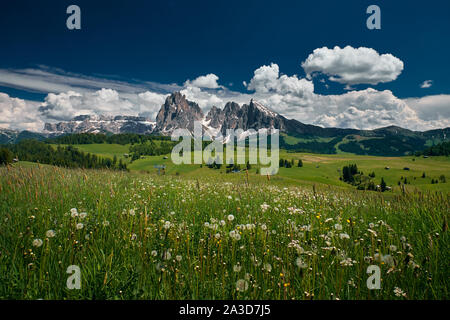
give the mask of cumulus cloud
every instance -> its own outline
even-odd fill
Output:
[[[373,129],[392,125],[396,125],[412,129],[420,129],[424,128],[424,123],[410,107],[402,100],[398,98],[389,90],[380,91],[370,88],[365,90],[353,91],[340,95],[327,95],[329,96],[317,95],[316,98],[315,107],[317,115],[313,123],[327,127],[355,128],[356,129]]]
[[[119,94],[116,90],[104,88],[98,91],[83,93],[71,91],[55,94],[51,93],[47,95],[44,102],[39,109],[43,117],[53,120],[69,120],[76,116],[85,114],[110,115],[143,115],[152,118],[154,118],[164,100],[166,95],[147,91],[139,94]]]
[[[7,129],[15,129],[35,131],[41,131],[43,127],[43,121],[40,119],[38,111],[38,103],[17,98],[10,97],[8,94],[0,93],[0,128]]]
[[[314,92],[314,86],[312,82],[305,79],[300,79],[295,75],[291,76],[283,75],[279,76],[279,65],[272,63],[270,66],[264,65],[254,71],[254,75],[249,84],[244,83],[249,90],[254,90],[258,94],[270,93],[281,94],[290,94],[299,97],[306,97]]]
[[[432,82],[434,81],[431,80],[427,80],[423,82],[420,86],[422,88],[428,88],[432,86]]]
[[[398,98],[389,90],[379,91],[372,88],[357,91],[347,84],[345,89],[350,91],[339,95],[321,95],[314,93],[314,86],[312,82],[305,79],[300,79],[296,76],[290,77],[284,75],[280,77],[278,65],[272,63],[270,66],[266,65],[255,70],[254,75],[247,86],[247,88],[256,92],[251,96],[273,110],[289,118],[296,119],[305,123],[328,127],[334,127],[364,129],[372,129],[392,125],[396,125],[415,130],[426,130],[439,127],[445,127],[450,124],[444,120],[450,118],[449,114],[431,119],[426,119],[424,114],[409,106],[409,102]],[[441,112],[447,98],[433,99],[420,101],[422,106],[428,101],[428,105],[434,105],[433,110]]]
[[[301,65],[309,78],[315,72],[320,72],[329,76],[329,80],[349,85],[356,84],[370,84],[375,85],[379,83],[389,82],[394,80],[399,76],[403,69],[404,65],[402,61],[391,54],[380,54],[373,49],[364,47],[356,48],[349,46],[342,48],[337,46],[332,49],[326,47],[315,49]]]
[[[149,88],[137,87],[133,89],[126,86],[85,90],[75,85],[76,81],[72,79],[68,86],[69,90],[47,94],[43,102],[34,102],[10,97],[5,94],[0,94],[0,126],[4,128],[14,128],[41,131],[44,123],[71,119],[75,116],[83,114],[114,115],[140,115],[154,120],[167,95],[176,90],[180,91],[190,100],[198,103],[205,113],[213,106],[222,107],[229,101],[234,101],[240,104],[248,103],[252,97],[274,111],[288,118],[296,119],[304,123],[330,127],[343,127],[361,129],[372,129],[392,125],[396,125],[414,130],[425,130],[450,126],[450,95],[439,95],[420,98],[399,99],[389,90],[379,91],[372,88],[357,91],[351,87],[353,83],[346,83],[348,92],[338,95],[322,95],[314,93],[314,83],[309,79],[301,78],[296,75],[289,76],[281,73],[278,65],[273,63],[256,69],[250,81],[243,81],[249,93],[232,91],[224,86],[218,86],[218,76],[210,74],[186,81],[183,86],[162,92]],[[350,76],[341,72],[332,74],[332,81],[337,76],[347,80]],[[360,71],[369,68],[364,64],[360,64]],[[353,76],[356,77],[358,69],[355,65]],[[358,57],[351,61],[361,61]],[[377,55],[379,60],[384,55]],[[101,81],[95,80],[98,85]]]
[[[205,88],[214,89],[219,88],[218,82],[216,81],[220,78],[214,74],[211,73],[203,76],[200,76],[193,80],[192,81],[188,80],[185,82],[185,86],[187,87],[191,86],[201,88]]]
[[[205,91],[198,87],[193,86],[189,86],[184,89],[180,91],[183,95],[185,95],[188,100],[194,101],[205,111],[209,110],[213,106],[217,106],[221,107],[225,102],[215,93]]]
[[[153,92],[148,91],[138,94],[139,111],[139,115],[152,119],[155,119],[157,114],[165,100],[168,95],[166,94],[160,94]]]
[[[404,100],[417,114],[422,120],[429,122],[431,126],[438,127],[450,127],[450,95],[437,95],[427,96],[420,98],[408,98]]]

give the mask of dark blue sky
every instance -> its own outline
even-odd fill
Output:
[[[334,1],[196,1],[82,1],[78,0],[38,1],[2,1],[0,8],[0,69],[19,69],[43,65],[74,73],[129,81],[136,79],[161,83],[179,83],[211,72],[220,77],[219,83],[238,91],[247,91],[241,82],[251,80],[254,70],[273,61],[280,66],[280,71],[288,75],[297,74],[304,78],[304,72],[300,65],[314,49],[325,46],[329,47],[350,45],[354,47],[366,46],[381,53],[390,53],[404,61],[404,70],[396,81],[370,86],[379,90],[390,89],[400,98],[446,93],[450,93],[449,61],[450,53],[450,1],[380,1],[376,0]],[[80,5],[82,15],[82,30],[72,32],[66,28],[66,7],[71,4]],[[382,15],[382,30],[368,30],[366,26],[366,8],[371,4],[380,5]],[[326,90],[323,84],[316,83],[316,93],[343,93],[343,85],[329,81],[330,88]],[[0,91],[25,98],[33,95],[10,88],[0,87]],[[426,89],[419,88],[419,84],[428,79],[433,79],[433,87]],[[355,88],[367,88],[365,84]]]

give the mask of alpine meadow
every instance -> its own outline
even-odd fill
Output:
[[[396,316],[389,309],[398,307],[400,316],[445,305],[450,296],[450,40],[450,1],[329,1],[244,0],[210,1],[153,0],[149,1],[20,0],[2,2],[0,13],[0,303],[31,315],[55,313],[54,304],[64,305],[61,318],[75,310],[87,314],[85,307],[101,307],[103,318],[123,312],[130,318],[140,307],[146,316],[161,314],[168,319],[288,319],[288,312],[301,317],[309,307],[316,318],[324,314],[364,317],[373,314]]]

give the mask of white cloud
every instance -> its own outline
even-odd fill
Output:
[[[320,95],[316,95],[315,108],[315,119],[311,119],[314,124],[330,127],[352,128],[359,129],[373,129],[393,125],[397,125],[405,128],[414,129],[426,129],[424,123],[410,107],[402,100],[394,96],[392,92],[388,90],[380,91],[370,88],[365,90],[353,91],[340,95],[330,95],[326,96]]]
[[[193,80],[192,81],[188,80],[184,83],[186,87],[191,86],[201,88],[205,88],[214,89],[219,88],[217,81],[220,78],[214,74],[211,73],[204,76],[200,76]]]
[[[158,111],[164,100],[166,95],[156,93],[147,91],[137,94],[119,94],[116,90],[104,88],[94,92],[85,92],[83,93],[71,91],[55,94],[51,93],[47,95],[44,102],[39,109],[43,117],[54,120],[69,120],[78,115],[88,114],[107,115],[143,115],[151,118],[155,118]]]
[[[314,93],[314,85],[312,80],[281,74],[278,64],[273,63],[256,69],[250,81],[243,81],[250,93],[233,91],[217,84],[218,77],[212,74],[201,76],[191,81],[187,80],[182,87],[171,85],[173,90],[162,92],[158,91],[165,85],[156,86],[158,90],[144,87],[143,83],[138,85],[110,83],[113,88],[106,86],[100,89],[84,88],[77,83],[85,83],[86,76],[76,80],[75,76],[70,78],[65,91],[49,93],[43,102],[35,102],[12,98],[5,94],[0,94],[0,127],[27,129],[39,131],[43,130],[43,123],[72,119],[75,115],[88,114],[123,115],[141,115],[154,120],[168,93],[179,90],[190,100],[198,103],[205,113],[214,105],[221,108],[229,101],[234,101],[240,104],[248,103],[253,98],[286,117],[296,119],[304,123],[330,127],[345,127],[363,129],[371,129],[391,125],[395,125],[414,130],[425,130],[450,126],[450,95],[439,95],[420,98],[399,99],[389,90],[379,91],[371,88],[357,91],[351,88],[351,83],[346,83],[350,91],[339,95],[321,95]],[[63,84],[62,78],[55,80],[50,75],[49,86]],[[108,84],[109,80],[94,79],[95,85]],[[3,81],[11,82],[11,78]]]
[[[148,91],[138,94],[139,112],[139,116],[144,116],[151,119],[155,119],[157,114],[165,100],[167,95],[155,93],[153,92]]]
[[[437,95],[427,96],[420,98],[408,98],[404,100],[418,115],[422,120],[427,121],[431,123],[436,123],[436,127],[446,127],[450,126],[450,95]]]
[[[42,66],[38,69],[0,69],[0,86],[16,88],[34,92],[51,93],[59,93],[71,91],[82,92],[90,92],[106,88],[113,89],[120,93],[137,93],[149,90],[160,93],[165,93],[179,90],[181,87],[175,84],[162,84],[151,82],[136,81],[133,83],[122,81],[95,77],[72,73],[57,69]]]
[[[204,91],[201,88],[193,86],[189,86],[184,89],[180,91],[183,95],[185,95],[188,100],[196,102],[205,112],[213,106],[220,106],[224,105],[224,101],[215,93]]]
[[[427,80],[423,82],[420,86],[422,88],[428,88],[432,86],[432,82],[434,81],[431,80]]]
[[[399,76],[403,69],[404,65],[402,61],[391,54],[380,54],[373,49],[364,47],[356,48],[349,46],[342,48],[337,46],[332,49],[326,47],[315,49],[301,65],[309,78],[315,72],[320,72],[329,76],[329,80],[349,85],[356,84],[370,84],[375,85],[380,83],[393,81]]]
[[[295,76],[289,77],[284,75],[279,77],[279,66],[273,63],[269,66],[263,66],[255,70],[254,75],[247,87],[250,90],[255,90],[253,97],[273,110],[289,118],[293,118],[305,123],[318,125],[326,127],[336,127],[362,129],[372,129],[392,125],[396,125],[415,130],[426,130],[434,128],[448,126],[450,115],[445,115],[430,122],[425,119],[423,113],[419,113],[408,105],[408,102],[398,98],[389,90],[379,91],[372,88],[356,91],[347,83],[346,87],[347,93],[339,95],[321,95],[315,94],[312,82],[305,79],[299,79]],[[438,99],[433,99],[428,103],[442,111],[443,101],[436,106]]]
[[[300,79],[295,75],[291,76],[283,75],[279,76],[279,65],[272,63],[270,66],[264,65],[254,71],[254,75],[247,87],[250,90],[254,90],[256,94],[272,93],[279,94],[291,94],[298,97],[306,98],[314,92],[314,85],[312,82],[305,79]],[[245,81],[243,85],[246,85]]]
[[[38,111],[38,103],[17,98],[11,97],[7,94],[0,92],[0,128],[9,129],[15,129],[35,131],[41,131],[43,127],[43,121],[40,119]]]

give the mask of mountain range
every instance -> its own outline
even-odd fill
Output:
[[[288,119],[253,100],[246,104],[240,105],[234,102],[227,102],[222,110],[214,106],[205,115],[197,103],[188,100],[179,92],[175,92],[167,97],[156,117],[156,122],[144,117],[130,116],[116,116],[80,115],[71,120],[57,123],[46,123],[42,133],[37,133],[26,131],[0,130],[0,143],[12,143],[28,138],[43,139],[64,134],[83,133],[104,133],[109,134],[128,133],[170,135],[176,129],[187,129],[192,132],[196,121],[200,121],[204,127],[214,136],[221,135],[225,136],[227,129],[257,130],[261,128],[279,129],[281,134],[280,141],[280,147],[292,151],[302,151],[322,153],[347,153],[390,156],[398,156],[412,154],[434,144],[447,140],[450,135],[450,128],[432,130],[423,132],[413,131],[399,127],[393,126],[371,130],[328,128],[305,124],[293,119]]]

